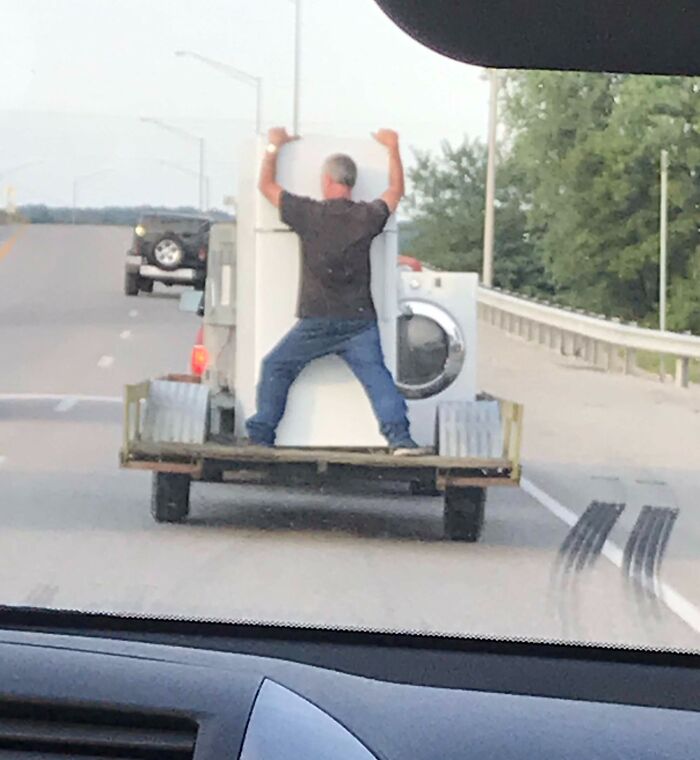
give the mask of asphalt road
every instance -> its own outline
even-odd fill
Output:
[[[526,402],[525,489],[495,489],[488,494],[486,530],[479,545],[456,544],[443,540],[440,499],[410,497],[404,490],[377,486],[356,494],[200,484],[193,487],[191,520],[182,526],[155,525],[149,514],[149,475],[117,468],[122,423],[119,399],[125,383],[185,368],[198,319],[178,311],[175,291],[156,286],[156,293],[127,299],[122,293],[123,257],[131,232],[115,228],[33,226],[19,232],[0,229],[0,603],[158,615],[545,639],[588,641],[698,649],[700,645],[698,570],[700,546],[699,483],[698,449],[698,393],[659,387],[642,379],[604,376],[484,328],[480,340],[481,387]],[[616,564],[644,504],[679,510],[657,586],[643,592]],[[624,503],[625,508],[598,560],[579,572],[562,573],[558,553],[573,525],[593,499]],[[593,546],[596,531],[592,530],[575,546]]]

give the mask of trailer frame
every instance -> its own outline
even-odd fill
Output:
[[[503,431],[504,451],[501,457],[455,457],[436,454],[416,456],[398,456],[385,449],[359,448],[306,448],[250,446],[234,441],[230,443],[187,443],[144,440],[142,433],[143,412],[150,386],[150,381],[126,387],[123,443],[120,453],[121,468],[151,471],[153,476],[152,513],[157,522],[182,522],[189,513],[189,490],[192,482],[281,485],[318,487],[324,483],[343,484],[372,481],[407,483],[414,495],[443,496],[446,537],[454,540],[477,541],[483,527],[486,489],[499,486],[512,487],[519,485],[523,411],[522,406],[514,402],[488,397],[499,402]],[[165,379],[181,382],[197,382],[196,378],[172,374]]]

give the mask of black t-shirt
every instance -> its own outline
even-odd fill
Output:
[[[320,201],[283,192],[280,201],[280,218],[299,235],[301,242],[301,277],[297,316],[301,318],[310,317],[325,317],[375,320],[376,316],[370,289],[370,246],[373,239],[381,233],[390,215],[389,208],[381,198],[370,203],[339,199]]]

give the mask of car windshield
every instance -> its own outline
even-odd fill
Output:
[[[0,137],[0,605],[125,615],[700,650],[700,82],[694,78],[570,72],[487,70],[446,59],[405,35],[372,0],[201,0],[197,3],[29,0],[4,6]]]

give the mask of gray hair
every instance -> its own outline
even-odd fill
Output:
[[[357,177],[357,167],[352,158],[344,154],[334,154],[326,159],[323,166],[324,175],[328,175],[333,182],[344,185],[350,188],[354,187]]]

